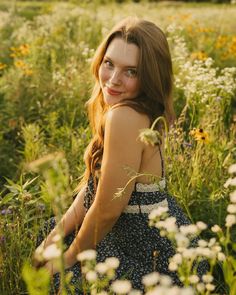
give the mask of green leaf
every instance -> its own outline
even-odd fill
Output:
[[[41,268],[37,270],[28,264],[30,263],[25,263],[22,270],[22,275],[25,282],[27,286],[28,291],[30,295],[47,295],[49,294],[49,290],[50,276],[48,272],[45,269]]]

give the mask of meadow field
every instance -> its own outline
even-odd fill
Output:
[[[200,248],[205,250],[205,257],[210,263],[209,275],[204,282],[197,281],[191,269],[188,255],[181,257],[187,261],[185,267],[178,265],[178,271],[182,274],[185,290],[174,293],[174,287],[166,285],[166,293],[160,293],[156,285],[146,287],[147,294],[236,294],[236,190],[236,165],[236,4],[207,4],[175,2],[154,2],[142,1],[138,3],[106,3],[99,1],[21,1],[0,1],[0,295],[37,294],[48,294],[48,277],[43,269],[36,271],[31,266],[31,258],[34,251],[38,230],[51,215],[61,216],[72,200],[72,192],[84,170],[83,153],[91,137],[86,114],[85,102],[89,99],[93,83],[93,79],[90,72],[90,63],[97,46],[112,26],[119,20],[126,16],[133,15],[153,21],[167,34],[173,61],[175,78],[174,101],[177,120],[173,126],[168,130],[165,150],[166,170],[169,191],[179,202],[201,236]],[[95,294],[120,294],[114,291],[102,293],[101,280],[87,282]],[[153,225],[158,224],[159,216],[154,216]],[[121,294],[137,294],[128,290]]]

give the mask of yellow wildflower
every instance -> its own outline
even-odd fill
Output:
[[[33,72],[31,69],[27,68],[25,70],[24,68],[24,73],[26,76],[30,76],[34,73]]]
[[[29,45],[27,44],[21,44],[23,45],[19,46],[19,50],[22,55],[24,56],[29,54]]]
[[[220,48],[223,48],[226,44],[228,41],[228,37],[223,35],[222,35],[218,36],[218,37],[216,41],[215,47],[216,49]]]
[[[18,68],[25,69],[27,66],[23,60],[18,60],[14,62],[15,66]]]
[[[203,143],[208,143],[209,141],[209,134],[206,132],[201,128],[193,128],[189,133],[189,135],[193,137],[196,141],[205,142]]]
[[[203,60],[203,61],[207,59],[208,57],[206,53],[202,51],[198,51],[200,52],[194,52],[191,54],[191,58],[194,59]]]
[[[5,64],[0,62],[0,70],[2,70],[6,68],[8,66]]]
[[[228,50],[229,54],[236,56],[236,36],[233,36],[231,41],[228,47]]]

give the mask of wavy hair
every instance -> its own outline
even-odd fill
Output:
[[[139,50],[139,60],[137,69],[141,90],[139,95],[134,99],[127,99],[120,104],[129,106],[139,112],[147,115],[150,120],[150,125],[159,116],[164,116],[168,125],[172,124],[175,117],[174,113],[172,96],[173,82],[173,76],[172,63],[168,43],[165,35],[162,30],[153,23],[149,21],[139,19],[135,17],[129,17],[116,24],[112,29],[96,50],[91,66],[92,72],[95,78],[95,83],[91,97],[86,104],[88,111],[89,120],[92,130],[93,137],[85,151],[84,157],[86,169],[82,179],[77,189],[81,188],[88,180],[90,175],[96,175],[96,169],[102,158],[104,139],[104,128],[106,115],[108,107],[104,102],[101,87],[99,81],[99,69],[107,49],[109,45],[114,38],[121,38],[128,43],[132,43],[138,46]],[[157,126],[158,130],[161,127]]]

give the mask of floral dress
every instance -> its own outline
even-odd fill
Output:
[[[175,252],[170,241],[165,237],[161,236],[158,229],[152,228],[148,225],[148,215],[152,210],[161,206],[168,206],[169,210],[169,215],[175,217],[178,226],[190,224],[190,220],[186,216],[183,211],[177,203],[174,197],[170,196],[167,191],[165,185],[163,161],[161,151],[159,148],[162,162],[162,183],[144,184],[136,183],[128,204],[120,216],[113,228],[97,246],[97,261],[102,262],[108,257],[118,257],[120,264],[117,273],[116,278],[127,278],[132,282],[133,288],[143,290],[141,281],[144,275],[154,271],[171,276],[174,284],[180,285],[179,279],[176,273],[168,270],[169,258],[173,256]],[[87,186],[84,201],[84,206],[88,212],[95,195],[95,181],[91,174]],[[72,283],[76,286],[76,294],[84,294],[80,290],[79,286],[81,283],[81,272],[79,262],[68,270],[73,272]],[[51,219],[45,228],[47,234],[55,225],[55,219]],[[69,246],[73,240],[76,234],[72,233],[65,238],[65,243]],[[54,288],[58,290],[60,282],[59,274],[54,275]],[[206,271],[206,264],[199,272],[202,274]],[[44,239],[41,236],[39,243]]]

